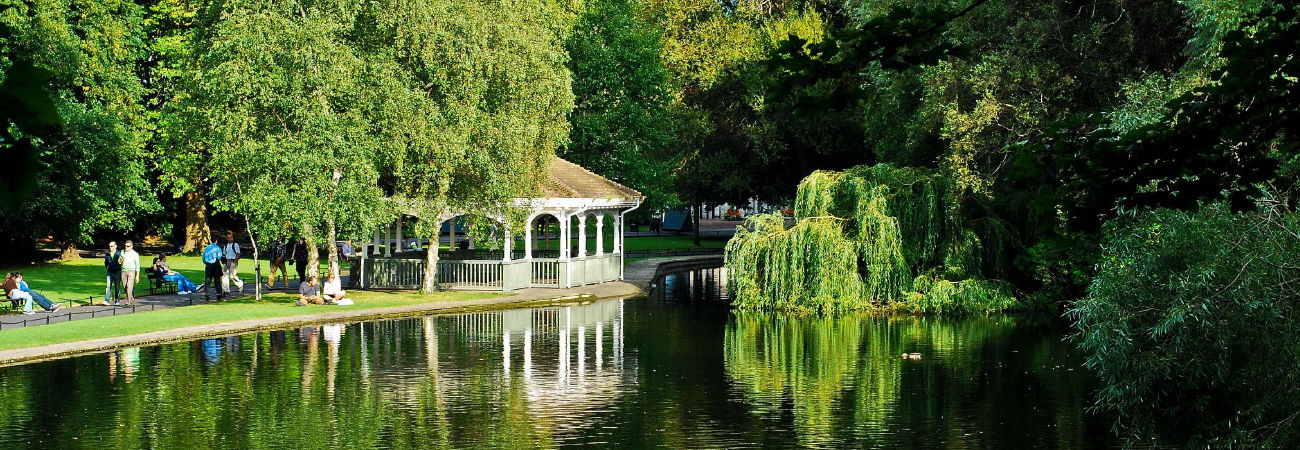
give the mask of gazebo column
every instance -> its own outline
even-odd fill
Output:
[[[504,232],[503,245],[503,261],[511,261],[512,257],[512,245],[513,237],[511,233],[511,230],[508,225],[503,227]]]
[[[537,218],[535,217],[530,217],[525,227],[524,254],[524,260],[532,259],[532,242],[533,236],[532,231],[534,227],[533,221]]]
[[[596,246],[595,255],[599,256],[604,254],[603,237],[603,222],[604,214],[598,214],[596,217]]]
[[[567,260],[570,258],[571,249],[570,245],[571,245],[570,237],[571,231],[569,228],[570,220],[570,216],[564,212],[559,220],[560,235],[557,243],[559,248],[560,254],[562,259]]]
[[[585,229],[587,215],[585,213],[578,216],[578,257],[586,257],[586,227]]]
[[[371,254],[376,256],[380,254],[379,245],[380,237],[380,231],[378,228],[374,230],[372,241],[372,250]]]
[[[623,241],[624,237],[623,220],[623,213],[620,213],[614,216],[614,226],[615,230],[614,237],[614,247],[612,252],[618,254],[623,254]]]
[[[402,229],[403,224],[401,215],[399,214],[396,221],[396,248],[397,252],[401,252],[403,248],[403,244]]]

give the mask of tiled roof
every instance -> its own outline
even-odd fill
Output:
[[[641,193],[596,174],[578,165],[558,157],[553,157],[549,165],[549,178],[543,182],[541,191],[544,196],[555,198],[602,198],[611,199],[615,198],[628,199],[642,198]]]

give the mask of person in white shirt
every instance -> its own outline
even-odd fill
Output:
[[[326,277],[323,288],[323,295],[324,299],[327,304],[334,303],[344,299],[345,292],[341,287],[341,281],[336,275],[331,272]]]
[[[241,250],[239,244],[234,242],[233,237],[233,233],[228,231],[225,237],[227,242],[222,246],[222,250],[225,260],[225,264],[223,268],[222,287],[222,292],[226,293],[230,292],[230,283],[233,282],[242,295],[244,283],[238,276],[238,262]]]

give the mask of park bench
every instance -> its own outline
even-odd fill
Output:
[[[168,294],[177,292],[177,283],[172,281],[165,281],[157,271],[150,269],[144,270],[149,284],[149,294],[152,295],[163,293]]]

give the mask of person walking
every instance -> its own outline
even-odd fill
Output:
[[[204,290],[204,297],[206,301],[209,297],[208,293],[213,290],[217,290],[217,301],[224,300],[224,293],[219,287],[222,280],[224,280],[222,268],[223,253],[220,245],[214,242],[212,242],[204,248],[201,258],[205,265],[205,283],[198,288]]]
[[[134,250],[133,241],[129,240],[124,242],[124,250],[121,254],[118,260],[121,265],[121,278],[125,291],[125,299],[124,304],[128,306],[134,306],[135,302],[134,293],[134,286],[139,280],[140,268],[141,270],[139,254]]]
[[[105,305],[117,304],[120,300],[119,293],[122,287],[121,280],[121,265],[118,261],[122,253],[117,249],[117,245],[115,241],[108,242],[108,250],[104,259],[104,264],[107,276],[106,283],[106,288],[104,300]]]
[[[223,255],[225,259],[224,266],[224,272],[222,280],[222,290],[226,293],[230,292],[229,285],[232,281],[242,295],[244,283],[238,276],[238,261],[240,257],[241,250],[239,244],[234,242],[234,238],[233,233],[228,231],[225,236],[226,244],[222,247]]]
[[[300,284],[306,281],[306,269],[308,261],[308,248],[303,238],[298,238],[292,246],[290,259],[294,259]]]
[[[283,284],[285,289],[289,290],[289,275],[286,268],[286,261],[288,258],[288,250],[285,245],[278,240],[272,242],[270,249],[270,275],[268,280],[267,289],[269,290],[274,288],[277,271],[283,276]]]

